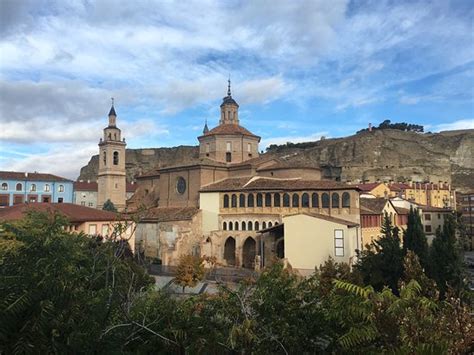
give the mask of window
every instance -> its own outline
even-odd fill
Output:
[[[89,207],[93,207],[94,203],[93,205],[93,202],[89,202],[88,205]]]
[[[266,229],[267,225],[266,227],[266,222],[264,222],[266,221],[262,222],[262,229]]]
[[[432,231],[432,226],[430,225],[426,225],[425,228],[425,232],[427,233],[431,233]]]
[[[9,195],[3,194],[5,195],[0,195],[0,206],[5,207],[9,205]]]
[[[91,235],[95,235],[97,232],[97,226],[96,224],[93,224],[89,225],[89,234]]]
[[[319,208],[319,197],[317,193],[313,193],[312,196],[312,207],[315,208]]]
[[[30,189],[30,191],[36,191],[36,184],[31,184]]]
[[[274,196],[274,206],[276,207],[280,207],[280,195],[279,193],[275,193]]]
[[[270,193],[266,193],[265,196],[265,207],[271,207],[271,201],[272,203],[271,195]]]
[[[241,230],[245,231],[246,229],[246,222],[242,221],[241,224]]]
[[[237,206],[237,195],[233,194],[232,193],[231,200],[231,206],[232,208],[236,208]]]
[[[441,214],[438,214],[438,219],[441,219]]]
[[[22,184],[21,183],[17,183],[16,186],[16,191],[22,191]]]
[[[251,221],[249,221],[248,224],[248,228],[246,228],[250,231],[253,230],[253,226]]]
[[[58,190],[60,192],[64,192],[64,185],[59,185]]]
[[[229,222],[228,225],[229,230],[233,230],[233,222]]]
[[[49,203],[50,201],[50,197],[48,196],[43,196],[42,199],[44,203]]]
[[[226,150],[227,152],[231,152],[232,150],[232,144],[231,142],[227,142],[226,145]]]
[[[257,220],[254,224],[254,227],[257,232],[259,229],[259,223]]]
[[[244,208],[245,206],[245,196],[244,194],[240,194],[239,197],[239,207],[240,207]]]
[[[50,185],[49,184],[45,184],[44,186],[44,190],[45,192],[49,192],[50,190]]]
[[[116,150],[113,154],[113,163],[114,165],[118,165],[119,163],[119,154]]]
[[[81,205],[84,206],[85,206],[85,201],[81,201]]]
[[[104,236],[108,236],[109,232],[108,234],[109,230],[109,226],[107,225],[102,225],[102,235]]]
[[[254,198],[253,194],[249,194],[247,198],[247,207],[254,207]]]
[[[61,197],[59,198],[58,199],[58,203],[63,203],[63,198]]]
[[[225,194],[223,198],[223,208],[229,208],[229,195]]]
[[[232,153],[228,152],[226,154],[226,162],[231,162],[232,158],[231,159],[231,154]]]
[[[271,228],[272,226],[272,222],[268,222],[268,228]]]
[[[30,196],[32,195],[28,196],[28,201],[31,203],[35,203],[37,202],[37,198],[36,194],[35,196]]]
[[[302,207],[307,208],[309,208],[309,197],[308,193],[303,193],[301,202],[302,206]]]
[[[335,229],[334,234],[335,255],[336,256],[344,256],[344,241],[343,230],[336,230]]]
[[[322,208],[329,208],[330,203],[328,202],[330,201],[329,198],[329,194],[327,193],[323,193],[321,197],[322,203]]]
[[[284,192],[283,199],[283,207],[289,207],[290,205],[290,198],[289,194],[285,193]]]
[[[186,189],[186,181],[184,177],[180,176],[179,176],[176,181],[176,189],[177,193],[181,195],[185,193]]]
[[[263,205],[263,197],[261,193],[257,193],[256,200],[257,207],[262,207]]]
[[[107,163],[107,154],[105,150],[103,153],[103,164],[106,165]]]
[[[2,183],[1,188],[3,190],[8,190],[8,184],[6,183]]]
[[[227,223],[225,222],[223,222],[223,230],[227,230]]]
[[[342,207],[345,208],[350,208],[350,194],[348,192],[344,192],[342,195]]]
[[[239,223],[237,222],[234,223],[235,228],[233,229],[238,230],[239,230]]]
[[[15,205],[22,204],[23,202],[23,196],[19,195],[21,196],[15,195],[14,197],[13,204]]]
[[[431,221],[431,215],[429,214],[425,214],[424,217],[426,221]]]
[[[299,207],[299,195],[297,194],[293,194],[292,197],[292,207]]]
[[[339,208],[339,194],[337,193],[333,193],[332,196],[332,208]]]

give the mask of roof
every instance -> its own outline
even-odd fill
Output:
[[[24,180],[33,181],[54,181],[73,182],[71,180],[58,176],[52,174],[44,173],[32,172],[34,173],[22,172],[4,171],[0,171],[0,179],[7,180],[17,180],[26,181]]]
[[[27,212],[33,210],[35,211],[50,212],[56,211],[66,216],[71,223],[93,221],[110,221],[121,220],[116,213],[87,207],[70,203],[34,203],[28,204],[26,203],[0,209],[0,220],[18,220],[23,218]]]
[[[375,188],[382,184],[383,183],[380,182],[376,183],[372,183],[358,184],[354,184],[363,192],[367,192],[371,191]]]
[[[111,116],[117,116],[113,105],[112,105],[108,115]]]
[[[382,198],[361,198],[360,200],[361,214],[383,214],[383,211],[387,203],[390,203],[390,201],[386,199]],[[368,213],[363,213],[366,212]]]
[[[201,137],[209,136],[214,135],[241,135],[255,137],[260,139],[260,137],[250,132],[250,131],[243,127],[237,124],[220,124],[202,135]]]
[[[193,216],[199,212],[199,208],[193,207],[156,207],[148,210],[146,215],[140,220],[144,222],[148,221],[159,222],[175,221],[186,220],[191,220]]]
[[[268,178],[256,176],[257,177],[250,177],[228,178],[205,186],[200,190],[203,192],[223,192],[227,191],[264,190],[331,190],[358,189],[354,186],[330,180],[305,180],[297,178],[295,179],[284,179]]]
[[[98,191],[98,184],[97,182],[85,181],[78,181],[74,182],[74,190],[77,191],[94,191],[94,192]],[[126,192],[134,192],[137,188],[137,184],[127,183],[126,186]]]
[[[410,209],[402,208],[403,207],[398,207],[394,206],[394,207],[396,211],[399,215],[408,215],[410,211]]]
[[[274,163],[270,165],[257,168],[257,171],[262,171],[282,169],[313,169],[322,170],[308,159],[293,160],[289,159],[276,158]]]
[[[445,212],[450,213],[454,210],[448,208],[444,208],[429,206],[425,205],[417,204],[417,208],[421,209],[424,212]]]
[[[230,94],[227,95],[229,96],[224,97],[223,100],[222,104],[220,106],[222,107],[223,105],[230,104],[236,105],[237,107],[239,106],[235,100],[234,100]]]

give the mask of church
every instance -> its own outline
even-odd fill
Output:
[[[229,79],[227,94],[221,102],[219,124],[211,129],[205,124],[202,134],[197,138],[199,142],[199,155],[184,165],[162,166],[136,177],[137,188],[133,197],[126,202],[126,211],[138,217],[135,239],[137,248],[148,257],[160,260],[163,265],[176,266],[180,256],[187,254],[214,257],[219,265],[249,268],[260,268],[269,265],[277,259],[283,259],[302,274],[309,273],[331,256],[337,261],[354,262],[355,250],[361,247],[359,188],[323,177],[320,167],[293,155],[281,157],[259,154],[259,143],[261,138],[240,125],[238,104],[232,96]],[[107,195],[120,209],[125,205],[125,199],[118,196],[125,196],[125,141],[116,125],[116,115],[113,105],[109,117],[109,126],[104,129],[104,136],[100,143],[99,190],[99,206],[103,204]]]

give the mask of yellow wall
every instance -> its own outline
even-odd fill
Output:
[[[375,196],[376,197],[384,198],[386,196],[390,196],[390,189],[385,184],[381,183],[380,184],[369,192],[371,194]]]
[[[330,256],[337,262],[352,262],[355,255],[355,249],[361,246],[358,242],[358,227],[349,228],[345,225],[336,223],[306,215],[298,215],[283,217],[284,229],[284,247],[285,257],[293,268],[301,270],[314,270],[315,267],[324,263]],[[335,230],[342,230],[344,238],[344,256],[335,256]]]
[[[213,192],[211,193],[200,193],[200,206],[202,213],[202,232],[207,235],[209,232],[214,231],[219,229],[219,200],[220,202],[219,192]]]

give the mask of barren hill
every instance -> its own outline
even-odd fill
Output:
[[[343,181],[370,180],[368,181],[383,180],[405,181],[411,179],[417,181],[448,181],[461,191],[474,188],[474,130],[450,131],[432,134],[425,134],[388,129],[360,133],[349,137],[329,139],[287,146],[285,145],[276,147],[271,151],[281,156],[289,155],[298,160],[305,159],[324,169],[326,175]],[[189,162],[197,157],[199,149],[195,146],[180,146],[171,148],[127,149],[126,165],[128,179],[132,180],[135,175],[162,166]],[[78,179],[93,180],[97,178],[98,158],[96,154],[82,170]]]

